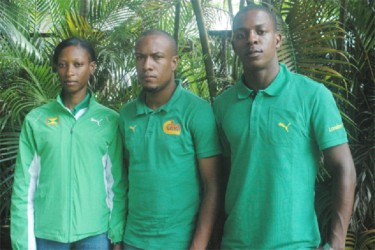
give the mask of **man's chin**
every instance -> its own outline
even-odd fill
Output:
[[[159,92],[159,88],[157,87],[143,87],[143,90],[148,93],[155,93]]]

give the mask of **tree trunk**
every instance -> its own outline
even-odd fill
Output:
[[[233,20],[234,14],[232,2],[231,0],[228,0],[228,10],[231,20]]]
[[[80,9],[79,11],[81,16],[83,16],[83,17],[87,18],[88,15],[90,10],[90,0],[80,0]]]
[[[180,21],[181,5],[181,0],[177,0],[175,8],[175,14],[174,29],[174,33],[173,35],[178,45],[179,37],[179,27]]]
[[[346,19],[347,1],[345,0],[341,0],[340,2],[341,6],[340,8],[339,23],[340,27],[344,30],[346,29]],[[337,49],[340,51],[344,51],[345,49],[345,37],[341,36],[338,36],[337,41]],[[342,64],[336,64],[335,70],[339,71],[337,72],[342,72],[343,66],[342,68]],[[336,53],[336,57],[338,57],[337,59],[342,56]]]
[[[202,48],[207,79],[210,97],[210,101],[212,102],[217,93],[217,91],[215,83],[215,75],[213,67],[213,63],[210,51],[209,44],[208,34],[206,29],[200,0],[191,0],[196,18],[197,23],[198,27],[200,40]]]
[[[247,5],[255,4],[254,0],[246,0]]]

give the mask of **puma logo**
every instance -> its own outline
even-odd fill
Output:
[[[136,127],[136,125],[132,126],[129,126],[129,128],[134,134]]]
[[[93,122],[97,123],[98,126],[100,126],[100,121],[101,123],[102,119],[98,120],[94,119],[96,118],[91,118],[90,121]]]
[[[285,129],[286,132],[288,132],[288,130],[291,124],[289,122],[288,125],[283,124],[285,123],[279,122],[278,125],[279,126]]]

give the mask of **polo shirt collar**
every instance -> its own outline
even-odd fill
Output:
[[[238,85],[238,91],[237,96],[238,94],[238,99],[245,99],[252,95],[252,94],[254,91],[246,86],[245,82],[244,73],[241,77],[241,78]]]
[[[142,91],[136,102],[136,111],[137,115],[152,113],[156,113],[162,111],[168,112],[173,108],[175,103],[179,98],[183,89],[181,85],[183,81],[175,79],[177,80],[175,80],[176,87],[169,101],[157,109],[153,110],[146,105],[145,100],[145,93],[146,92]]]
[[[259,92],[262,92],[270,96],[276,96],[280,95],[283,90],[285,89],[288,82],[287,80],[289,75],[289,72],[285,64],[280,63],[279,65],[280,65],[279,71],[276,77],[267,88],[263,90],[259,90]],[[245,82],[244,75],[242,75],[238,85],[238,99],[245,99],[252,95],[254,91],[246,86]]]

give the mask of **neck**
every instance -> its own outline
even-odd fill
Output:
[[[173,94],[176,88],[176,85],[174,79],[173,82],[172,82],[162,90],[154,93],[150,92],[146,92],[145,98],[145,102],[148,107],[154,110],[155,110],[168,102]]]
[[[259,70],[253,70],[249,69],[249,70],[244,69],[245,84],[251,89],[256,91],[260,90],[265,89],[269,86],[276,77],[278,73],[280,68],[279,64],[276,64],[269,68],[267,68]]]
[[[81,91],[81,92],[74,94],[69,93],[65,92],[62,93],[62,99],[64,106],[71,110],[77,105],[84,99],[86,95],[86,91]]]

